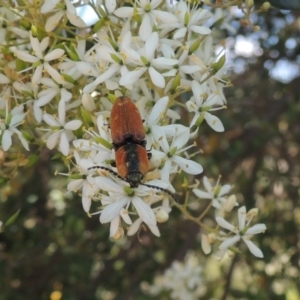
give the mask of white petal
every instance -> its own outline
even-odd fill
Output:
[[[40,47],[42,52],[44,52],[47,48],[49,45],[50,40],[49,36],[46,36],[40,43]],[[42,55],[41,59],[43,57]]]
[[[148,226],[150,230],[155,236],[160,237],[160,232],[157,226],[155,225],[148,225]]]
[[[211,192],[213,188],[209,180],[205,175],[203,178],[203,184],[206,190],[210,192]]]
[[[80,188],[81,188],[83,184],[86,181],[83,179],[74,179],[76,180],[72,180],[69,184],[68,182],[67,189],[69,191],[76,191]]]
[[[30,40],[34,55],[41,59],[43,58],[43,55],[42,51],[43,51],[40,43],[38,39],[31,34],[30,35]]]
[[[197,197],[204,199],[212,199],[212,195],[208,193],[198,189],[193,189],[193,191]]]
[[[106,223],[110,222],[118,216],[121,210],[126,204],[128,200],[127,196],[117,200],[113,203],[107,205],[102,212],[100,216],[100,222],[102,223]]]
[[[45,1],[41,8],[41,13],[47,13],[55,9],[56,6],[59,2],[59,0],[54,0],[48,1],[50,0],[46,1]]]
[[[6,76],[5,75],[0,73],[0,84],[6,84],[10,83],[10,79]]]
[[[124,222],[129,225],[132,225],[132,221],[128,213],[128,210],[127,210],[123,208],[122,208],[120,212],[120,215]]]
[[[107,10],[110,14],[114,12],[116,8],[116,1],[114,0],[105,0],[105,6],[107,9]]]
[[[6,151],[10,148],[12,144],[12,140],[11,135],[12,137],[12,132],[8,131],[10,130],[5,130],[3,135],[2,138],[2,147],[4,151]]]
[[[59,146],[59,148],[63,155],[67,156],[69,153],[69,143],[67,135],[65,131],[62,131],[61,134]]]
[[[26,62],[34,63],[38,61],[40,61],[38,60],[40,59],[35,56],[31,55],[28,53],[22,50],[17,50],[14,52],[15,56],[16,56],[20,59]]]
[[[61,74],[48,63],[46,61],[44,64],[44,68],[46,69],[48,73],[54,80],[60,84],[66,83],[65,82]]]
[[[225,250],[229,248],[229,247],[233,245],[240,240],[240,236],[238,235],[232,237],[227,239],[220,244],[219,249],[221,250]]]
[[[189,174],[195,175],[203,172],[203,167],[198,163],[194,161],[186,159],[182,157],[175,155],[172,160],[184,171]]]
[[[236,230],[236,229],[233,225],[228,222],[223,218],[219,216],[218,216],[215,218],[219,226],[220,226],[233,232],[237,231]]]
[[[222,132],[224,131],[224,127],[221,121],[218,117],[215,116],[210,114],[211,113],[206,112],[204,116],[205,119],[209,126],[217,132]]]
[[[65,129],[70,130],[77,130],[82,125],[82,121],[80,120],[73,120],[71,121],[66,123],[64,127]]]
[[[94,99],[88,92],[87,94],[83,94],[82,97],[82,104],[83,106],[87,111],[91,112],[97,109],[96,108],[96,107]]]
[[[158,57],[160,58],[156,58],[151,61],[151,65],[155,67],[155,68],[162,69],[169,68],[173,66],[178,64],[180,62],[176,59],[167,58],[163,57]]]
[[[201,107],[203,103],[203,95],[205,92],[205,91],[201,85],[200,84],[200,83],[194,80],[192,83],[192,88],[193,94],[195,98],[196,102],[195,105],[198,105],[196,106]]]
[[[19,130],[14,129],[14,131],[18,136],[24,148],[28,151],[30,151],[28,142]]]
[[[64,101],[60,100],[59,102],[58,109],[58,115],[59,123],[63,126],[65,123],[65,114],[66,110],[65,105],[66,105]]]
[[[163,168],[161,170],[161,179],[165,181],[169,181],[170,180],[171,170],[171,160],[169,159],[167,159],[164,164]]]
[[[83,194],[82,197],[82,205],[85,212],[89,212],[91,206],[92,200],[90,196],[87,196]]]
[[[49,125],[52,127],[59,127],[61,126],[59,122],[55,119],[54,118],[52,115],[48,114],[44,114],[43,116],[43,120]]]
[[[164,88],[165,86],[165,80],[163,76],[152,67],[151,68],[150,66],[148,71],[152,81],[154,85],[160,88]]]
[[[178,20],[176,16],[174,14],[167,12],[159,10],[154,10],[156,11],[152,11],[152,13],[155,17],[155,18],[160,20],[164,23],[174,23],[178,22]],[[160,0],[159,2],[161,2]]]
[[[218,195],[218,196],[222,196],[226,194],[231,190],[232,186],[228,184],[226,184],[222,186],[220,191]]]
[[[200,67],[196,65],[183,65],[185,66],[180,66],[180,71],[184,72],[186,74],[192,74],[201,70],[201,67]]]
[[[79,72],[83,74],[88,76],[92,76],[96,77],[100,74],[99,73],[94,67],[91,63],[87,62],[76,62],[76,66]]]
[[[42,77],[43,65],[39,65],[36,69],[33,76],[31,80],[32,84],[34,85],[39,83]]]
[[[246,220],[246,210],[245,206],[243,206],[239,208],[238,211],[239,228],[240,232],[241,231],[244,229]]]
[[[151,62],[152,58],[153,59],[155,51],[157,50],[159,39],[158,33],[153,31],[147,39],[145,43],[145,56],[148,61]]]
[[[247,239],[244,237],[242,238],[244,242],[245,242],[249,249],[252,254],[257,257],[261,258],[265,257],[264,256],[262,252],[252,241]]]
[[[47,104],[57,95],[58,91],[57,89],[46,89],[48,90],[41,91],[38,95],[38,100],[36,101],[38,106],[41,107]]]
[[[257,224],[251,227],[246,231],[245,235],[250,235],[257,234],[263,232],[267,229],[265,224],[260,223],[262,224]]]
[[[71,0],[64,0],[65,3],[67,8],[67,12],[71,13],[72,14],[76,14],[76,9],[72,2],[74,1]]]
[[[152,128],[152,134],[154,139],[159,145],[163,150],[166,153],[164,154],[168,154],[169,150],[170,150],[168,142],[166,136],[165,132],[161,129],[161,126],[153,125]]]
[[[114,181],[109,178],[100,176],[99,176],[95,178],[95,182],[99,188],[105,191],[119,193],[117,194],[123,195],[124,193],[124,191],[122,187]],[[128,199],[127,197],[126,199]]]
[[[166,96],[157,101],[152,110],[150,114],[148,119],[148,123],[150,126],[156,124],[160,118],[161,116],[161,114],[165,113],[168,104],[169,98],[170,97]]]
[[[142,17],[142,23],[139,29],[139,37],[140,37],[142,41],[144,41],[149,37],[152,32],[152,25],[151,16],[150,18],[149,14],[144,14]],[[147,56],[146,54],[146,58],[148,58]]]
[[[134,221],[134,222],[130,227],[127,232],[127,235],[130,236],[134,235],[139,229],[142,223],[142,219],[140,218],[139,218]]]
[[[90,84],[87,85],[83,90],[84,93],[90,93],[94,91],[97,86],[98,85],[103,82],[107,80],[115,74],[120,68],[118,65],[115,65],[115,66],[108,68],[109,69],[96,78],[96,80]]]
[[[65,101],[65,102],[69,101],[72,97],[72,93],[71,93],[64,88],[62,88],[61,91],[61,100]]]
[[[120,85],[125,86],[136,83],[136,82],[147,69],[146,67],[142,68],[138,69],[140,70],[132,71],[128,72],[125,76],[122,76],[119,82]]]
[[[59,132],[56,132],[50,136],[48,138],[46,144],[48,148],[48,149],[53,150],[56,145],[61,134],[61,131],[57,131]]]
[[[136,209],[138,214],[143,221],[144,222],[148,225],[151,226],[156,225],[156,220],[155,215],[153,211],[148,204],[145,203],[141,198],[137,197],[133,197],[131,201],[132,201],[132,203]]]
[[[10,122],[9,127],[13,127],[19,124],[24,118],[25,114],[23,113],[21,114],[19,114],[13,115]]]
[[[71,24],[72,24],[80,28],[86,27],[86,26],[85,22],[81,19],[81,17],[75,14],[73,14],[68,11],[67,10],[66,14]]]
[[[64,15],[64,11],[59,11],[52,16],[48,17],[46,22],[45,27],[46,32],[50,32],[59,24],[60,20],[63,16]]]
[[[37,105],[37,102],[34,102],[33,110],[35,119],[36,119],[36,121],[40,123],[42,120],[43,116],[43,112],[41,108]]]
[[[201,235],[201,245],[202,249],[205,254],[209,254],[211,251],[211,245],[207,236],[208,235],[202,234]]]
[[[178,29],[173,36],[174,39],[179,39],[183,37],[184,37],[185,33],[186,35],[187,29],[186,27],[181,27],[183,28]]]
[[[118,216],[112,220],[110,226],[110,237],[111,237],[115,236],[118,231],[120,222],[120,217]]]
[[[63,56],[65,52],[63,49],[54,49],[54,50],[50,52],[46,55],[45,54],[44,60],[47,61],[51,61],[59,58]]]
[[[114,12],[114,13],[117,17],[124,18],[128,18],[132,16],[133,14],[133,9],[134,11],[133,7],[123,7],[116,9]]]
[[[193,25],[189,27],[189,29],[196,33],[204,35],[210,34],[211,33],[211,29],[207,27],[203,26],[199,26]]]

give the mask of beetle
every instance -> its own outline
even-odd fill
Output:
[[[148,172],[149,164],[149,160],[151,157],[151,153],[146,150],[146,144],[144,127],[142,118],[137,108],[130,98],[123,96],[117,98],[112,108],[110,119],[110,126],[113,146],[115,151],[115,163],[118,173],[117,173],[107,167],[95,166],[88,169],[98,169],[98,168],[106,170],[125,181],[128,182],[131,188],[136,188],[140,185],[142,185],[157,189],[166,193],[172,197],[176,201],[177,201],[176,197],[168,190],[163,188],[142,183],[143,179]]]

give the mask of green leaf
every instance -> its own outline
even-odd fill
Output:
[[[16,220],[20,212],[20,210],[19,210],[14,214],[5,222],[4,226],[7,227],[14,223]]]

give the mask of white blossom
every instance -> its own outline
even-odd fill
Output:
[[[219,216],[216,217],[216,220],[219,226],[228,230],[236,235],[230,237],[222,238],[223,242],[220,244],[219,249],[221,250],[225,250],[232,246],[236,243],[242,239],[246,244],[252,254],[257,257],[263,258],[263,254],[261,250],[250,240],[253,235],[264,232],[266,228],[265,224],[257,224],[250,227],[249,225],[252,219],[252,215],[249,219],[247,223],[246,222],[247,215],[245,206],[243,206],[238,209],[238,227],[235,226],[226,221],[225,219]]]
[[[73,138],[72,131],[78,129],[82,124],[82,120],[74,120],[67,122],[65,121],[66,113],[65,105],[65,101],[61,100],[59,103],[58,112],[58,118],[56,118],[51,115],[47,113],[43,115],[43,119],[47,124],[53,128],[55,128],[53,133],[48,134],[47,140],[46,144],[49,149],[53,149],[59,141],[59,150],[66,156],[68,155],[70,150],[69,143]]]
[[[212,206],[216,208],[220,209],[224,203],[228,200],[224,197],[230,190],[232,185],[226,184],[222,186],[219,184],[220,178],[218,180],[214,186],[211,184],[209,179],[205,176],[203,178],[203,184],[206,190],[207,191],[205,191],[198,189],[193,189],[194,194],[198,197],[204,199],[210,199],[212,202]]]
[[[218,132],[224,131],[224,127],[220,119],[208,112],[218,110],[224,108],[222,99],[219,95],[213,94],[209,95],[204,87],[207,85],[201,84],[194,80],[192,84],[193,97],[186,104],[188,111],[195,113],[191,125],[192,126],[201,118],[205,119],[208,125],[213,129]]]
[[[22,124],[26,115],[26,113],[24,110],[24,106],[22,105],[14,107],[9,113],[8,108],[8,103],[6,103],[6,115],[5,120],[0,119],[0,132],[2,147],[4,151],[8,151],[12,145],[13,139],[12,141],[12,137],[15,133],[17,135],[23,146],[28,152],[29,150],[29,146],[27,141],[20,130],[17,129],[18,126]]]
[[[45,1],[41,8],[41,13],[44,14],[52,12],[55,12],[55,14],[47,18],[47,21],[45,25],[45,28],[47,32],[51,32],[59,23],[63,17],[65,15],[66,15],[69,21],[74,25],[78,27],[85,27],[86,25],[82,19],[77,15],[76,10],[76,9],[70,0],[64,0],[65,4],[65,6],[63,9],[59,4],[60,0],[45,0]]]
[[[58,59],[62,57],[64,53],[64,49],[55,49],[46,54],[43,53],[49,45],[50,39],[47,35],[41,42],[37,38],[30,34],[30,40],[31,46],[34,52],[34,55],[32,55],[28,52],[23,50],[15,50],[15,55],[20,59],[24,61],[29,62],[33,64],[31,68],[21,71],[24,72],[35,67],[35,71],[32,77],[31,82],[35,84],[39,83],[42,77],[42,73],[44,69],[46,70],[51,77],[59,83],[63,80],[62,77],[57,70],[50,65],[49,62]]]
[[[165,80],[164,78],[157,69],[170,69],[174,65],[178,63],[177,59],[166,58],[162,56],[158,57],[155,56],[155,53],[158,47],[159,41],[159,37],[157,32],[152,32],[148,37],[145,42],[144,47],[138,51],[136,51],[130,47],[124,46],[124,52],[127,56],[129,61],[139,66],[136,70],[128,72],[121,77],[119,84],[125,86],[135,83],[143,74],[147,71],[154,85],[161,88],[165,87]]]
[[[139,36],[144,42],[152,32],[153,25],[158,22],[164,23],[171,24],[177,21],[177,17],[168,12],[164,11],[160,9],[156,10],[157,7],[161,4],[162,0],[136,0],[136,6],[131,7],[127,6],[122,7],[115,10],[114,13],[117,16],[121,18],[131,18],[135,11],[140,15],[142,22],[139,28]]]

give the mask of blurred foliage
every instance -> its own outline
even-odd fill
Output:
[[[107,225],[101,225],[97,217],[87,218],[81,206],[81,200],[77,195],[65,194],[67,179],[61,176],[53,176],[56,170],[65,171],[63,166],[50,159],[54,154],[45,150],[32,168],[21,168],[9,179],[1,179],[0,210],[0,219],[4,222],[17,211],[21,210],[16,221],[0,233],[0,300],[47,299],[55,300],[138,299],[158,299],[145,293],[141,289],[141,282],[152,283],[155,275],[161,273],[176,260],[182,260],[188,251],[193,250],[200,255],[206,292],[202,299],[254,299],[291,300],[300,298],[299,264],[300,258],[300,208],[299,204],[300,162],[300,119],[299,72],[289,83],[283,83],[270,77],[277,63],[282,61],[299,64],[299,33],[300,15],[296,12],[272,10],[267,14],[259,16],[255,21],[261,28],[260,32],[254,32],[239,26],[238,20],[231,21],[240,36],[251,38],[256,44],[259,54],[244,57],[234,52],[235,36],[228,38],[233,51],[227,53],[227,61],[233,66],[230,74],[234,87],[227,90],[228,109],[218,114],[226,128],[225,133],[219,134],[204,126],[196,142],[204,152],[202,162],[205,172],[198,179],[204,175],[215,178],[222,173],[222,183],[234,184],[234,189],[240,203],[244,203],[248,209],[259,207],[259,222],[267,224],[266,234],[257,236],[254,242],[259,245],[266,257],[260,261],[247,251],[230,259],[217,262],[213,256],[204,256],[200,246],[200,230],[197,225],[182,219],[178,211],[174,209],[168,222],[161,225],[161,238],[154,237],[146,228],[137,235],[116,241],[109,241],[109,229]],[[159,299],[170,299],[167,293]],[[194,207],[201,212],[202,206]]]

